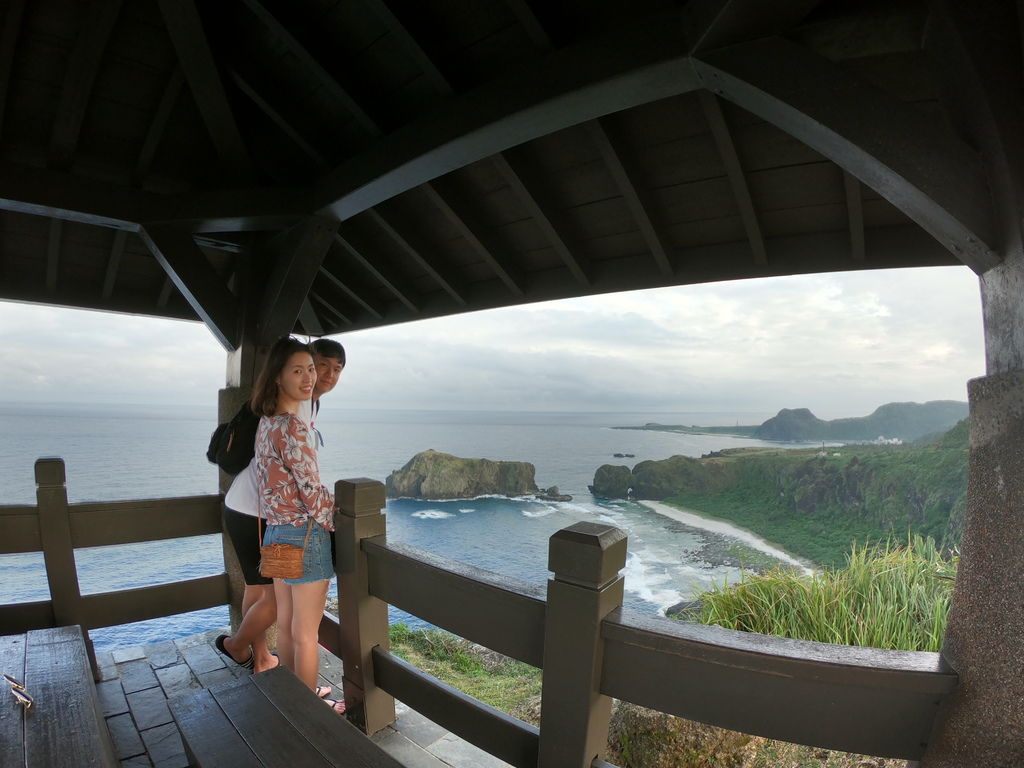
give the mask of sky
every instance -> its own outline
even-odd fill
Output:
[[[887,401],[966,400],[966,380],[985,374],[978,278],[964,266],[791,276],[610,294],[473,313],[334,336],[346,346],[349,363],[333,396],[341,408],[382,409],[752,413],[770,415],[782,408],[808,407],[822,419],[865,415]],[[226,353],[202,324],[0,301],[0,392],[5,403],[168,403],[212,406],[225,379]]]

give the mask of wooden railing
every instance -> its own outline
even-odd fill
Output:
[[[690,719],[754,734],[826,748],[916,760],[925,750],[939,703],[958,683],[939,654],[877,650],[782,639],[640,615],[622,608],[626,536],[611,526],[583,522],[557,532],[550,541],[549,568],[555,573],[546,589],[387,540],[383,485],[370,479],[337,482],[336,541],[341,623],[326,614],[320,628],[320,643],[343,659],[345,693],[351,719],[371,734],[395,720],[395,697],[459,736],[519,768],[578,766],[600,768],[612,697]],[[223,605],[230,599],[226,573],[163,585],[81,596],[74,561],[74,548],[184,537],[221,532],[219,495],[160,500],[67,504],[63,462],[56,458],[37,461],[38,506],[0,506],[0,554],[43,551],[51,595],[50,601],[0,606],[0,633],[77,623],[88,629]],[[389,652],[387,606],[392,605],[460,636],[544,670],[540,729],[500,712],[418,670]]]

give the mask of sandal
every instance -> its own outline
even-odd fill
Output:
[[[346,711],[346,705],[344,700],[323,699],[324,702],[328,704],[333,711],[340,715],[344,715]]]
[[[228,651],[225,646],[224,641],[230,636],[226,635],[219,635],[215,641],[215,646],[217,650],[228,658],[234,663],[244,668],[252,670],[254,666],[254,655],[250,650],[250,655],[247,660],[241,662],[236,660]]]
[[[315,692],[318,697],[322,699],[329,695],[333,690],[331,686],[316,686]]]

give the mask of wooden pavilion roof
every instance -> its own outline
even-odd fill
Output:
[[[1006,29],[1000,13],[1016,19],[1012,2],[980,2],[974,15],[948,2],[824,0],[630,0],[99,0],[7,0],[0,38],[0,299],[203,320],[228,349],[251,331],[266,339],[290,329],[320,335],[480,309],[596,293],[770,275],[964,263],[981,272],[999,262],[999,210],[993,210],[994,160],[977,137],[986,130],[976,107],[1002,103],[986,73],[1017,52],[1004,88],[1020,89],[1019,25],[998,46],[977,43],[975,30]]]

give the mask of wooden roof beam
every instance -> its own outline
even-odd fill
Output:
[[[330,247],[337,229],[337,222],[317,217],[310,217],[275,237],[259,250],[272,259],[273,266],[271,274],[267,282],[258,317],[258,337],[260,345],[269,345],[277,338],[292,331],[314,280]]]
[[[440,70],[436,64],[406,27],[391,10],[386,0],[363,0],[364,5],[370,7],[395,38],[410,55],[439,94],[445,96],[450,95],[453,90],[447,78]]]
[[[81,10],[83,21],[70,55],[49,143],[49,166],[58,169],[68,169],[71,165],[78,145],[81,128],[90,99],[101,61],[122,4],[122,0],[94,0]]]
[[[230,351],[236,348],[238,341],[239,304],[195,242],[190,232],[166,225],[152,224],[140,229],[140,235],[150,251],[189,304],[223,346]]]
[[[164,22],[178,57],[181,68],[221,160],[239,178],[253,177],[253,167],[230,106],[194,0],[158,0]]]
[[[325,267],[321,267],[320,272],[329,282],[339,289],[347,296],[358,304],[376,320],[383,320],[383,313],[372,304],[365,299],[361,294],[353,289],[346,283],[337,278],[334,274]]]
[[[257,0],[241,0],[277,42],[291,54],[314,81],[318,83],[326,92],[350,114],[367,134],[375,137],[381,135],[381,130],[376,123],[349,92],[339,84],[335,78],[320,65],[300,42]]]
[[[424,256],[422,245],[413,245],[407,236],[402,234],[397,228],[394,223],[387,218],[377,209],[371,209],[365,213],[378,227],[384,231],[395,244],[419,266],[426,271],[439,286],[461,306],[466,306],[465,289],[448,270],[443,270],[437,266]]]
[[[689,0],[682,10],[682,25],[688,38],[690,51],[694,53],[720,47],[744,40],[783,33],[800,23],[822,0],[775,0],[768,4],[760,0]]]
[[[484,239],[488,239],[482,226],[471,222],[471,214],[456,202],[452,196],[443,194],[436,183],[426,183],[421,187],[434,204],[489,266],[514,295],[521,298],[525,296],[523,275],[508,259],[499,255],[500,251],[497,244],[485,244]]]
[[[127,238],[127,232],[123,230],[115,231],[104,279],[102,291],[102,300],[109,300],[113,294],[116,279]]]
[[[730,131],[720,104],[716,96],[706,91],[700,91],[698,95],[707,122],[726,170],[730,184],[751,249],[755,264],[763,265],[767,263],[767,256],[764,239],[743,168]]]
[[[636,171],[627,167],[626,162],[599,118],[584,125],[600,152],[603,160],[632,214],[661,274],[667,276],[673,274],[673,267],[667,240],[653,222],[649,212],[651,208],[634,182]]]
[[[495,165],[514,193],[558,255],[575,280],[581,285],[589,288],[591,281],[581,257],[577,256],[567,244],[556,225],[537,199],[537,193],[531,190],[524,178],[525,171],[519,163],[504,153],[499,153],[494,158]]]
[[[865,235],[861,186],[860,182],[854,176],[843,170],[844,187],[848,216],[850,239],[850,252],[852,261],[862,262],[866,259],[865,244]]]
[[[1001,262],[993,247],[992,199],[979,155],[927,112],[893,98],[850,72],[792,41],[777,37],[742,43],[694,59],[694,68],[705,88],[784,130],[848,171],[903,211],[978,274]]]
[[[412,291],[403,286],[401,279],[384,266],[379,266],[373,262],[351,241],[350,237],[339,233],[335,235],[336,240],[349,255],[368,272],[383,286],[388,290],[411,312],[415,315],[420,315],[420,310],[417,304],[412,299]]]
[[[25,4],[25,0],[10,0],[4,17],[2,33],[0,31],[0,132],[2,130],[7,101],[14,54],[19,36]]]
[[[324,304],[340,318],[343,316],[316,294],[311,292],[309,296],[304,299],[300,308],[298,320],[306,334],[312,336],[323,336],[324,330],[320,320],[310,299],[310,296],[315,298],[319,301]]]
[[[166,307],[168,303],[174,287],[174,283],[170,277],[166,276],[162,284],[156,303],[158,307],[162,309]]]
[[[184,76],[180,67],[175,66],[162,95],[156,111],[150,124],[132,174],[132,185],[141,186],[149,174],[153,159],[158,148],[168,121],[185,82]]]
[[[47,251],[46,284],[48,293],[56,293],[59,268],[59,259],[61,247],[62,226],[63,222],[59,219],[55,218],[50,220]]]

